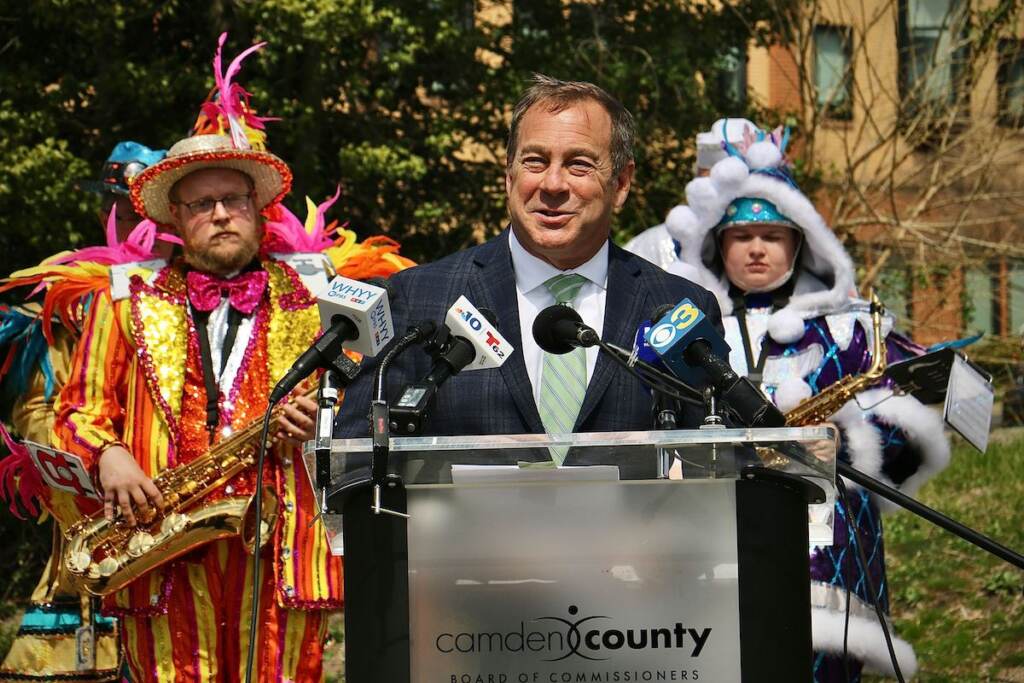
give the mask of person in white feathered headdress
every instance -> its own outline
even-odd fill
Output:
[[[692,180],[686,187],[687,206],[676,206],[665,221],[668,232],[680,245],[679,259],[666,268],[713,291],[721,306],[732,366],[760,386],[786,412],[844,377],[863,373],[871,364],[872,326],[867,303],[856,298],[854,270],[850,257],[817,210],[792,179],[784,153],[788,135],[782,130],[767,133],[743,127],[743,142],[722,144],[729,156],[714,164],[708,176]],[[850,483],[850,510],[837,503],[833,544],[811,548],[812,629],[815,649],[814,678],[815,682],[859,680],[862,669],[891,675],[894,671],[881,628],[872,608],[874,596],[888,613],[889,595],[885,571],[880,510],[891,506]],[[910,396],[894,396],[890,389],[880,385],[859,395],[831,416],[843,434],[840,457],[860,470],[910,495],[948,463],[950,452],[940,416]],[[892,331],[893,319],[887,315],[883,326],[889,362],[924,352],[922,348]],[[893,643],[902,674],[909,676],[917,669],[913,649],[908,642],[893,636]],[[869,560],[867,569],[860,567],[851,545],[852,523],[859,528]],[[846,645],[850,660],[843,663],[846,602],[851,613]],[[728,129],[742,122],[726,121],[723,139],[730,140]],[[877,595],[870,596],[866,574],[871,576]]]
[[[756,130],[756,125],[745,119],[718,119],[711,127],[709,131],[698,133],[696,137],[696,159],[694,163],[694,174],[698,177],[707,176],[713,165],[727,156],[723,143],[728,142],[736,144],[742,141],[743,130]],[[672,236],[664,223],[645,230],[628,241],[623,248],[640,256],[665,269],[679,260],[680,244]]]

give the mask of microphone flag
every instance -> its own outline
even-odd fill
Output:
[[[349,320],[359,332],[357,338],[346,341],[345,348],[369,356],[375,356],[394,338],[395,334],[387,291],[381,287],[340,276],[335,277],[317,298],[322,329],[327,330],[334,324],[337,316],[343,316]]]
[[[730,347],[701,310],[688,297],[681,301],[660,319],[654,323],[645,336],[648,345],[662,360],[672,373],[687,383],[696,386],[706,385],[711,379],[705,370],[697,365],[691,365],[684,356],[685,351],[694,343],[700,341],[707,343],[713,353],[720,358],[728,358]]]

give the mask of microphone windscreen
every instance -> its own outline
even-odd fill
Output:
[[[654,309],[648,318],[639,324],[634,339],[634,349],[638,359],[656,367],[664,368],[661,358],[648,343],[646,338],[648,333],[655,321],[659,321],[674,309],[676,305],[670,304],[663,304]]]
[[[649,317],[650,321],[658,321],[674,309],[676,305],[670,304],[663,304],[654,309]]]
[[[569,342],[576,340],[576,332],[583,323],[581,318],[575,310],[568,306],[555,304],[541,311],[534,320],[532,331],[534,339],[541,349],[551,354],[564,354],[572,351],[575,345]]]

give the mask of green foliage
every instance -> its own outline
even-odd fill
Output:
[[[268,40],[268,47],[246,62],[240,81],[252,94],[257,111],[283,119],[269,125],[269,147],[292,165],[296,178],[292,208],[301,208],[302,194],[322,199],[340,182],[344,193],[334,212],[364,235],[385,231],[403,242],[405,254],[428,261],[496,233],[505,223],[503,163],[508,113],[533,72],[596,82],[618,96],[637,117],[639,132],[637,183],[617,225],[621,237],[658,223],[680,199],[693,159],[683,143],[721,114],[741,115],[728,100],[719,76],[730,50],[745,43],[769,9],[752,0],[728,4],[666,0],[617,0],[600,3],[568,3],[558,0],[511,3],[510,21],[489,23],[470,0],[317,0],[222,0],[197,5],[183,0],[94,3],[77,0],[6,2],[0,14],[15,29],[0,47],[3,139],[0,143],[0,235],[11,268],[34,263],[55,250],[99,240],[95,199],[74,191],[75,178],[93,176],[115,143],[126,138],[163,148],[185,135],[212,83],[210,63],[219,32],[230,31],[225,53],[231,57],[256,40]]]

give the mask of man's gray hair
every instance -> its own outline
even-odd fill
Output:
[[[507,146],[507,168],[511,168],[517,149],[520,123],[527,111],[537,104],[548,106],[550,112],[556,113],[584,100],[594,100],[607,111],[611,119],[611,137],[610,146],[613,175],[618,175],[634,158],[635,123],[632,115],[620,102],[600,87],[588,82],[576,81],[564,81],[540,74],[533,74],[532,84],[516,104],[513,112]]]

